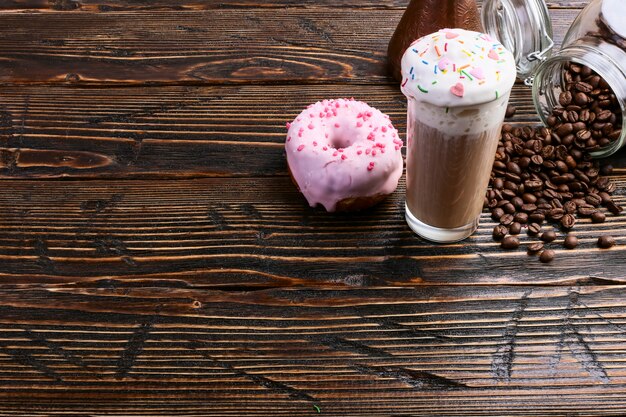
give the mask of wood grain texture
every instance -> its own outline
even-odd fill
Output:
[[[260,288],[290,286],[328,285],[341,287],[392,286],[412,286],[430,284],[510,285],[537,284],[570,285],[574,283],[626,282],[626,216],[608,216],[608,222],[598,225],[582,218],[574,229],[581,241],[579,248],[572,251],[561,248],[562,236],[550,246],[557,250],[557,259],[547,266],[527,254],[523,245],[518,251],[504,252],[491,237],[494,222],[484,213],[478,233],[462,243],[447,245],[430,244],[416,237],[404,222],[404,184],[382,205],[361,213],[349,215],[331,215],[320,209],[311,209],[287,177],[271,178],[235,178],[159,181],[27,181],[5,182],[0,193],[0,284],[11,286],[24,283],[62,283],[93,286],[107,285],[134,286]],[[610,250],[599,250],[595,241],[602,234],[613,234],[619,245]],[[626,176],[615,178],[619,187],[618,203],[625,204]],[[537,240],[523,237],[525,243]]]
[[[187,415],[192,416],[273,415],[382,416],[443,415],[447,416],[540,415],[618,415],[625,409],[626,371],[624,363],[626,336],[626,286],[542,288],[537,287],[377,289],[291,289],[238,292],[179,289],[117,288],[113,286],[98,289],[30,288],[1,289],[0,406],[3,415]]]
[[[344,0],[340,1],[332,0],[276,0],[269,2],[261,2],[257,0],[230,0],[226,1],[204,0],[183,0],[174,2],[167,0],[143,0],[139,2],[131,0],[4,0],[0,5],[0,10],[20,12],[26,11],[103,12],[128,11],[175,10],[205,10],[261,8],[279,8],[294,7],[311,9],[318,8],[398,9],[404,10],[409,0]],[[590,0],[577,0],[565,1],[556,0],[545,2],[551,8],[558,8],[579,9],[584,7]],[[482,0],[477,0],[477,4],[482,4]]]
[[[284,155],[285,123],[294,119],[308,104],[330,97],[353,97],[366,101],[389,115],[403,138],[406,130],[406,100],[397,87],[390,85],[362,86],[336,85],[318,85],[312,86],[283,85],[273,86],[157,87],[91,89],[31,86],[3,88],[0,106],[0,178],[143,178],[148,177],[171,178],[237,176],[286,176],[287,172]],[[516,85],[510,100],[519,110],[512,122],[523,124],[537,124],[538,120],[527,87]],[[621,152],[611,159],[617,167],[625,166],[626,152]]]
[[[247,10],[156,10],[148,12],[77,13],[59,12],[37,13],[0,13],[0,26],[13,28],[0,33],[0,83],[8,84],[35,83],[56,83],[74,85],[211,84],[262,83],[352,83],[389,82],[385,63],[387,44],[402,14],[402,10],[353,8],[348,14],[344,8],[287,8],[279,10],[256,8]],[[551,9],[557,42],[561,40],[578,11],[571,9]]]

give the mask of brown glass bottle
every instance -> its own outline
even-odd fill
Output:
[[[401,60],[405,51],[414,40],[444,28],[459,28],[477,31],[482,31],[476,0],[411,0],[390,41],[388,48],[388,60],[389,70],[396,80],[401,81]]]

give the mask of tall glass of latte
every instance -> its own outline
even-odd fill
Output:
[[[462,240],[471,235],[477,227],[510,93],[516,77],[515,58],[502,45],[485,34],[458,29],[445,29],[416,40],[406,51],[402,59],[402,90],[408,100],[406,220],[411,229],[420,236],[431,241],[444,243]]]

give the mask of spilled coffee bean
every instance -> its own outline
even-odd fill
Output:
[[[515,246],[507,239],[507,235],[518,235],[524,228],[529,236],[539,236],[545,242],[553,242],[558,234],[552,230],[542,233],[542,225],[548,222],[565,234],[563,243],[565,247],[578,245],[577,239],[569,238],[569,231],[575,229],[578,219],[590,219],[593,224],[606,221],[607,212],[617,216],[625,209],[612,200],[611,195],[617,187],[607,176],[613,172],[613,166],[601,166],[599,161],[592,159],[590,153],[610,145],[620,137],[622,129],[622,115],[616,98],[606,82],[589,68],[576,64],[568,64],[564,69],[565,88],[558,98],[558,104],[548,118],[546,127],[516,127],[504,124],[491,173],[490,188],[486,193],[485,204],[491,211],[493,219],[504,227],[494,231],[494,240],[499,240],[510,250]]]
[[[545,250],[541,253],[540,258],[539,258],[542,263],[548,263],[553,261],[555,257],[555,252],[552,250]]]
[[[604,235],[606,236],[602,236],[599,238],[597,243],[600,248],[607,249],[613,247],[616,243],[615,239],[611,236]]]

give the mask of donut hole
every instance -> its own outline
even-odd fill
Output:
[[[340,135],[336,134],[331,138],[330,143],[331,146],[336,149],[342,149],[350,147],[354,142],[354,137],[353,135],[343,134],[345,135]]]

